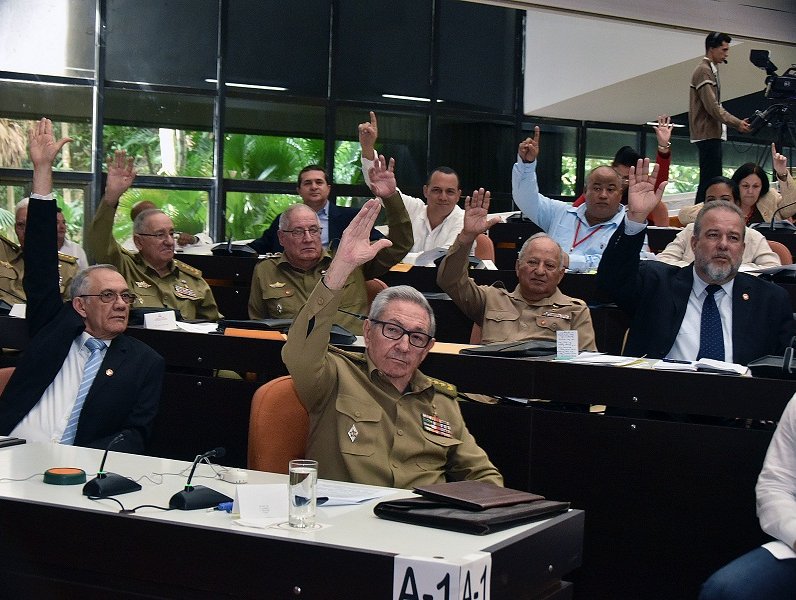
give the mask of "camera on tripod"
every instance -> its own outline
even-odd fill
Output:
[[[767,99],[778,102],[771,105],[763,111],[756,110],[750,124],[750,133],[754,134],[766,126],[770,126],[775,119],[784,119],[790,110],[788,105],[796,101],[796,64],[792,64],[781,76],[776,74],[777,67],[770,61],[770,54],[768,50],[754,50],[750,50],[750,62],[767,73],[765,95]]]

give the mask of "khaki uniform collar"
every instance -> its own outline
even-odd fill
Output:
[[[289,262],[283,253],[276,259],[278,267],[283,270],[291,269],[295,271],[306,272],[313,271],[319,268],[326,269],[329,265],[331,263],[332,257],[328,249],[324,249],[318,263],[311,269],[305,271],[294,266]]]
[[[511,292],[505,291],[506,294],[517,301],[523,302],[530,306],[544,306],[557,305],[562,306],[573,305],[572,299],[568,296],[564,294],[556,287],[555,291],[551,296],[532,302],[527,301],[522,295],[519,283],[516,288]]]
[[[434,386],[430,379],[419,370],[416,370],[410,381],[409,386],[411,393],[424,394],[431,392],[432,397],[434,393]],[[389,386],[389,388],[394,389],[393,385],[379,370],[371,360],[366,350],[364,353],[366,363],[366,367],[371,381],[377,382],[384,387]]]
[[[156,269],[144,260],[139,252],[132,255],[135,262],[143,268],[150,270],[156,275],[154,276],[160,277]],[[169,262],[168,268],[169,274],[173,274],[176,272],[177,268],[173,259]]]

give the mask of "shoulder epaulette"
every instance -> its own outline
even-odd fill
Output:
[[[340,355],[354,362],[362,364],[366,364],[366,361],[364,353],[358,352],[354,352],[343,350],[329,344],[328,348],[330,352]]]
[[[19,251],[20,247],[17,243],[13,242],[4,236],[0,234],[0,241],[1,241],[11,247],[14,251]]]
[[[458,392],[456,386],[447,382],[430,377],[427,377],[433,385],[436,391],[451,398],[457,398]]]
[[[174,262],[175,266],[180,270],[198,278],[202,278],[202,272],[198,269],[181,261],[175,259]]]
[[[73,256],[59,252],[58,255],[59,260],[70,264],[76,264],[77,262],[77,258]]]
[[[577,298],[571,298],[573,304],[581,306],[586,306],[586,302],[581,299]]]

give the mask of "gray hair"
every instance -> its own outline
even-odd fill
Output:
[[[298,203],[290,206],[280,214],[278,225],[279,229],[284,231],[290,225],[290,221],[294,212],[298,210],[305,209],[309,211],[315,216],[318,225],[320,228],[320,221],[316,212],[308,206],[302,203]]]
[[[138,234],[144,233],[145,223],[150,216],[157,214],[162,214],[168,216],[165,212],[160,209],[155,208],[151,209],[147,209],[138,214],[135,218],[133,224],[133,233]]]
[[[19,210],[24,209],[22,208],[27,208],[29,204],[29,197],[26,197],[22,199],[15,205],[15,214],[19,212]]]
[[[79,271],[72,280],[70,287],[70,297],[74,298],[87,293],[89,285],[89,277],[92,272],[96,270],[103,269],[109,270],[115,272],[119,272],[117,268],[110,264],[95,264],[87,267]]]
[[[537,232],[529,237],[523,244],[518,254],[518,259],[519,261],[527,249],[533,241],[546,238],[551,240],[557,246],[559,253],[559,268],[564,267],[564,252],[560,244],[545,232]]]
[[[434,338],[436,327],[435,317],[433,310],[425,297],[419,291],[412,287],[407,285],[399,285],[397,286],[389,287],[379,292],[372,302],[368,316],[369,319],[379,320],[386,308],[388,303],[392,301],[405,301],[413,303],[421,307],[427,312],[429,320],[429,328],[428,335]]]
[[[746,229],[745,222],[745,217],[742,211],[736,204],[723,200],[712,200],[704,203],[697,216],[694,223],[693,237],[699,238],[702,228],[702,222],[706,214],[712,210],[720,209],[735,213],[739,218],[744,226],[742,228],[742,240],[745,239],[745,233]]]

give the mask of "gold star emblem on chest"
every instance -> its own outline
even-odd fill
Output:
[[[135,282],[134,282],[136,287],[145,289],[151,287],[151,285],[144,281],[137,281]]]
[[[285,286],[287,284],[283,282],[275,282],[269,284],[269,287],[274,288],[281,288]]]

